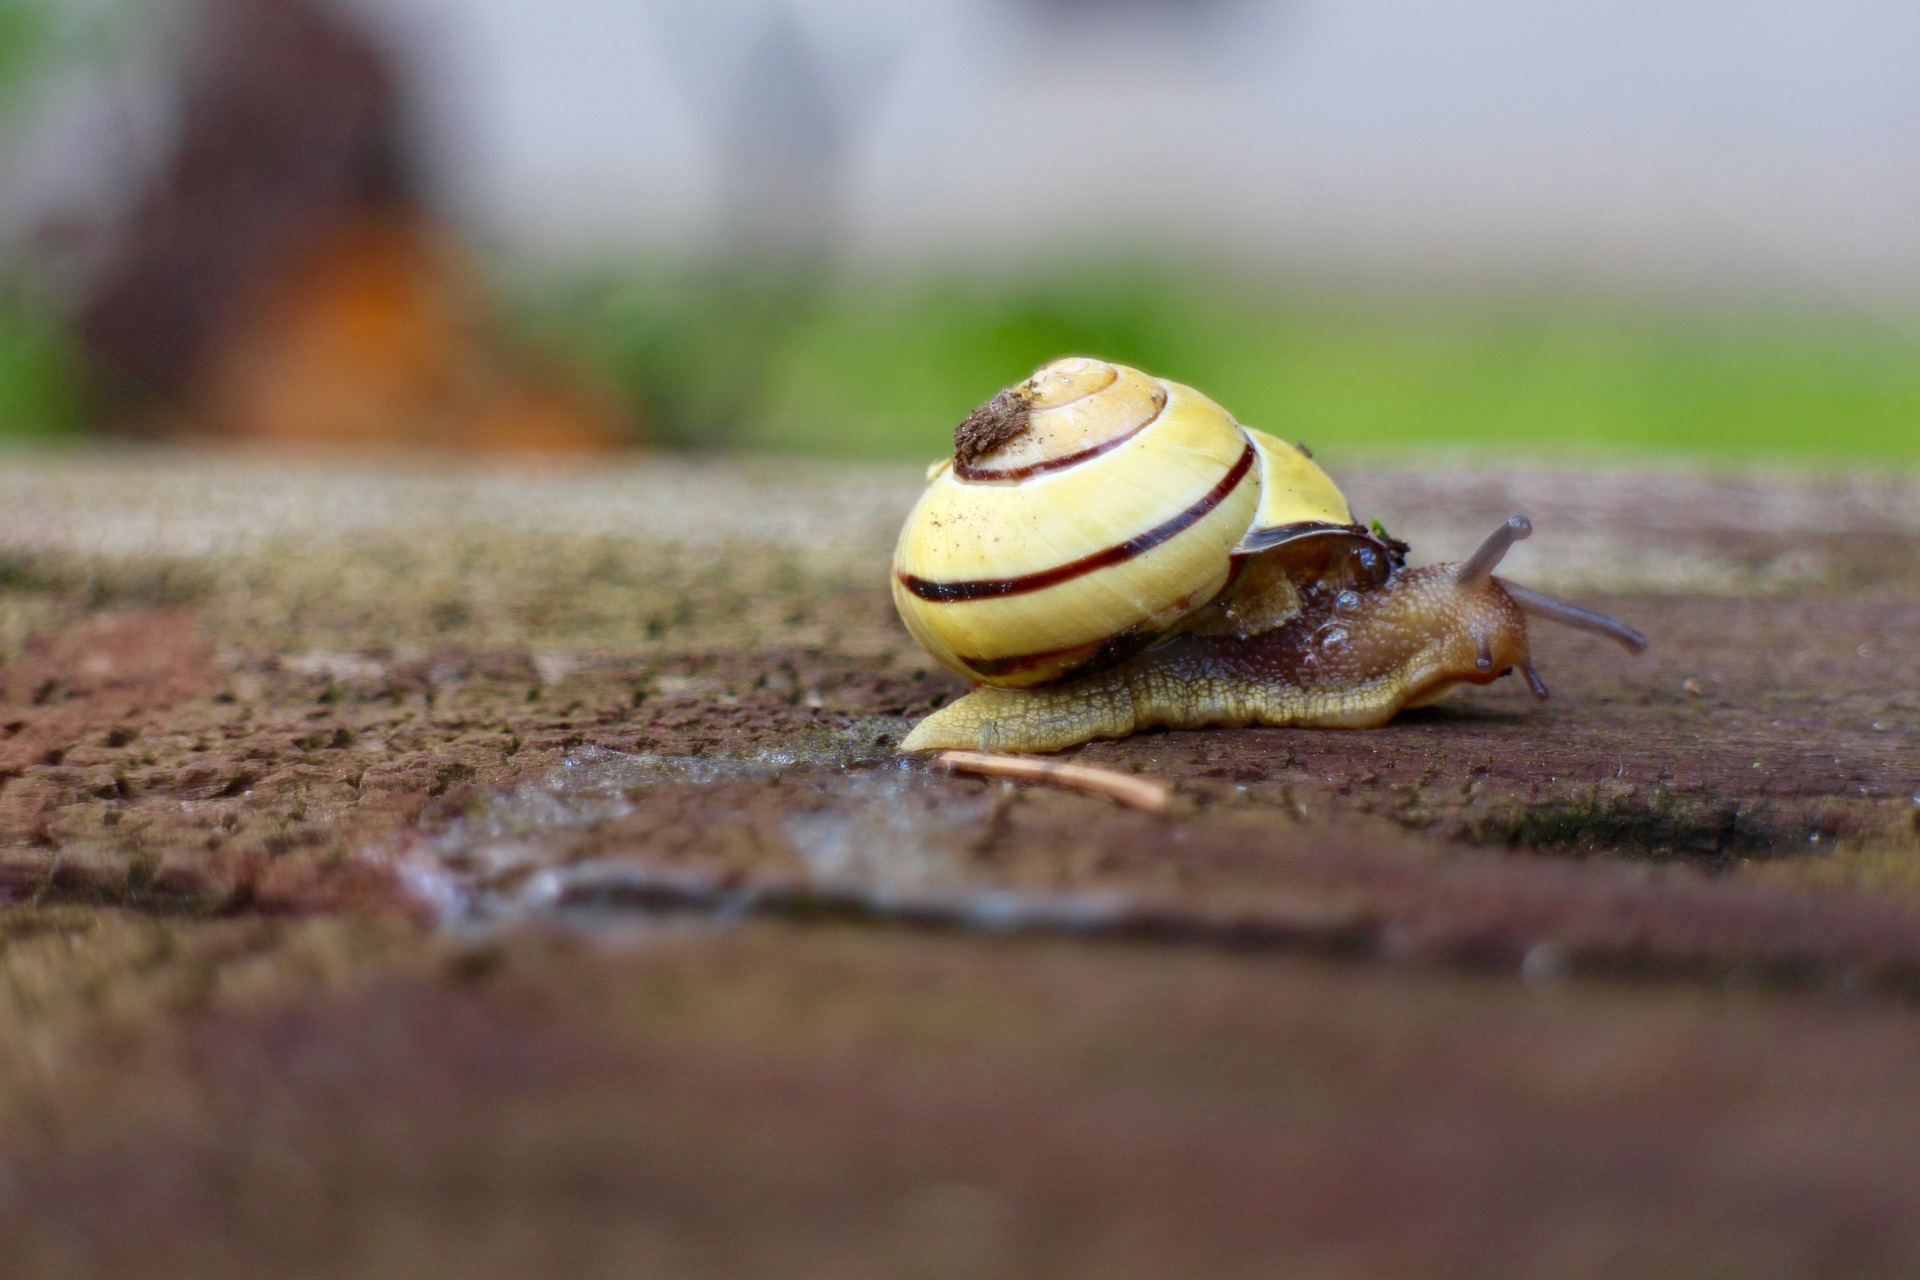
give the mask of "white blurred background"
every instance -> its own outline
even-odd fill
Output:
[[[1636,289],[1747,288],[1875,299],[1920,293],[1920,6],[1891,0],[1699,0],[1695,3],[1363,0],[921,0],[354,0],[407,65],[440,189],[469,225],[505,251],[556,259],[699,250],[717,237],[827,240],[855,261],[1025,255],[1093,239],[1188,244],[1339,275],[1574,276]],[[120,56],[72,65],[53,103],[5,142],[3,214],[18,229],[130,172],[125,158],[165,146],[161,64],[187,29],[153,5],[111,26]]]

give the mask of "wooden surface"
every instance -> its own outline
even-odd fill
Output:
[[[1142,813],[1087,794],[949,774],[891,751],[914,715],[960,692],[898,629],[884,587],[889,540],[915,489],[912,470],[669,460],[520,476],[409,463],[360,470],[156,453],[9,461],[0,474],[0,1095],[0,1230],[10,1275],[1367,1276],[1895,1275],[1920,1267],[1920,486],[1908,480],[1441,471],[1343,476],[1357,508],[1413,542],[1417,560],[1454,558],[1513,510],[1535,520],[1511,576],[1617,612],[1653,637],[1638,661],[1580,635],[1543,633],[1535,649],[1555,698],[1540,707],[1512,680],[1368,733],[1261,730],[1151,735],[1074,752],[1078,762],[1171,783],[1170,813]]]

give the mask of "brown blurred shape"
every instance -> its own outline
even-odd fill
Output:
[[[514,348],[499,329],[465,250],[419,194],[417,169],[405,144],[403,99],[389,56],[324,0],[207,0],[184,79],[181,125],[174,151],[144,190],[112,256],[83,305],[79,328],[109,402],[103,426],[120,434],[275,443],[559,450],[609,449],[631,438],[614,399],[576,374]]]

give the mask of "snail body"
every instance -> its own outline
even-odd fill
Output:
[[[1467,562],[1406,570],[1403,545],[1356,523],[1343,495],[1302,449],[1245,427],[1196,391],[1106,362],[1075,358],[1053,362],[962,421],[953,458],[937,466],[895,549],[893,593],[905,625],[938,661],[976,682],[976,689],[918,724],[901,748],[1048,751],[1152,728],[1263,725],[1371,728],[1466,683],[1486,683],[1519,669],[1539,697],[1546,692],[1529,662],[1528,614],[1600,632],[1637,651],[1646,640],[1625,624],[1496,579],[1492,571],[1511,544],[1531,531],[1523,517],[1511,518]]]

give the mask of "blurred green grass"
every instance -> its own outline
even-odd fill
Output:
[[[54,305],[28,282],[24,264],[0,260],[0,441],[66,439],[78,435],[83,419],[78,357]],[[10,126],[36,80],[57,65],[58,24],[53,0],[0,0],[0,130]]]
[[[0,440],[41,443],[78,438],[84,425],[78,358],[70,338],[55,318],[53,310],[7,290],[0,281]]]
[[[45,0],[0,0],[0,107],[4,107],[36,68],[51,41],[53,28],[52,12]]]
[[[1760,304],[1668,307],[1571,297],[1391,295],[1237,282],[1216,271],[1124,268],[988,278],[917,278],[838,287],[811,302],[793,301],[785,340],[767,344],[764,330],[781,303],[755,294],[753,283],[706,286],[707,302],[689,287],[634,278],[612,285],[551,290],[531,309],[543,331],[584,354],[652,410],[657,432],[670,442],[702,441],[719,429],[736,446],[881,458],[931,458],[946,452],[953,423],[972,407],[1048,358],[1069,352],[1104,355],[1198,387],[1244,420],[1338,457],[1366,458],[1410,449],[1494,451],[1588,459],[1685,454],[1726,461],[1762,459],[1817,466],[1920,462],[1920,343],[1876,318]],[[772,361],[757,410],[728,425],[700,415],[738,375],[728,361],[729,315],[749,316]]]
[[[1786,305],[1653,306],[1592,298],[1386,293],[1309,288],[1169,265],[1143,269],[1134,262],[1037,274],[898,277],[818,287],[805,277],[770,272],[708,279],[636,270],[520,280],[507,291],[522,330],[538,344],[596,368],[638,403],[661,443],[916,460],[944,454],[958,417],[1047,358],[1071,352],[1104,355],[1198,387],[1243,419],[1341,460],[1460,450],[1600,462],[1685,454],[1717,462],[1774,461],[1817,467],[1920,464],[1920,343],[1883,319]],[[81,417],[73,350],[46,308],[0,290],[0,437],[71,437]]]

